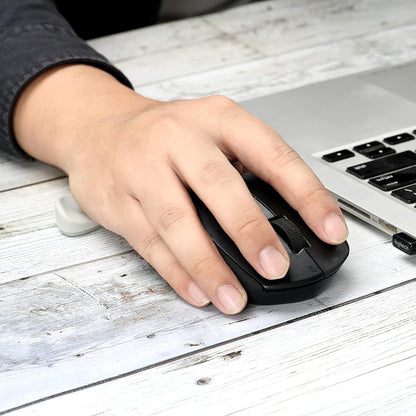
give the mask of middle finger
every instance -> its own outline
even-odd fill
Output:
[[[209,141],[203,146],[195,140],[195,144],[190,144],[194,157],[190,158],[183,152],[178,152],[175,156],[175,165],[182,167],[180,174],[214,215],[223,229],[236,244],[244,256],[260,275],[268,279],[273,279],[282,277],[286,274],[289,264],[288,256],[276,233],[266,218],[250,193],[243,179],[239,173],[232,165],[220,149],[213,143]],[[192,145],[199,148],[192,149]]]

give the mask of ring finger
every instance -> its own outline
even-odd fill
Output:
[[[247,300],[246,294],[240,283],[226,264],[218,252],[214,244],[204,229],[199,220],[189,195],[180,180],[172,170],[167,168],[158,172],[158,182],[164,184],[162,193],[159,187],[149,181],[141,183],[139,193],[144,211],[149,221],[178,262],[191,277],[202,291],[215,305],[221,311],[228,314],[238,313],[245,307]]]

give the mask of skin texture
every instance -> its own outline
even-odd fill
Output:
[[[150,263],[183,299],[195,306],[204,306],[211,302],[223,313],[236,314],[245,307],[247,300],[245,291],[221,257],[200,223],[187,191],[190,187],[198,194],[255,269],[266,279],[283,278],[289,266],[287,254],[272,228],[249,193],[240,174],[244,170],[250,171],[270,184],[299,212],[306,222],[321,239],[332,244],[339,244],[347,238],[347,229],[340,209],[310,169],[273,129],[250,114],[235,102],[222,96],[216,96],[199,99],[164,102],[148,99],[123,86],[109,74],[91,66],[75,64],[51,69],[31,82],[20,95],[13,116],[14,134],[21,147],[33,157],[63,169],[68,175],[73,196],[88,216],[108,229],[124,237],[137,252]]]

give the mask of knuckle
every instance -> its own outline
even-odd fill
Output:
[[[225,96],[221,95],[214,95],[207,98],[207,99],[213,106],[219,110],[228,110],[233,108],[236,106],[236,102],[229,98]]]
[[[309,187],[307,192],[304,196],[303,199],[306,203],[303,205],[307,205],[313,202],[321,201],[328,198],[329,195],[327,190],[322,186],[312,186],[310,187]]]
[[[178,226],[183,223],[186,217],[185,211],[183,209],[176,207],[169,207],[164,209],[163,209],[159,217],[157,225],[159,230],[163,232],[170,232]]]
[[[270,154],[271,164],[272,167],[277,167],[281,169],[294,164],[299,163],[301,159],[299,157],[296,151],[285,143],[280,143],[275,145]]]
[[[155,231],[151,232],[144,237],[141,244],[141,253],[144,258],[148,259],[149,262],[152,263],[152,259],[154,256],[156,247],[161,243],[161,238],[159,234]]]
[[[237,112],[240,107],[236,102],[229,98],[221,95],[215,95],[207,98],[207,107],[214,118],[218,120],[218,126],[223,136],[227,131],[223,129],[228,123],[235,124],[235,117]]]
[[[213,186],[221,188],[231,183],[235,182],[235,172],[226,164],[220,160],[209,160],[202,165],[201,170],[201,179],[204,186],[209,187],[213,187]]]
[[[234,229],[236,230],[236,234],[240,236],[244,236],[251,235],[251,236],[257,233],[259,229],[263,228],[263,221],[261,218],[249,216],[246,216],[235,223]]]
[[[175,290],[179,289],[178,288],[178,283],[176,283],[178,279],[178,276],[180,276],[184,273],[180,265],[177,260],[172,260],[166,265],[164,270],[163,271],[163,277],[165,281],[172,285],[176,284]],[[181,279],[185,281],[186,283],[186,279]],[[185,289],[184,287],[183,290]]]
[[[157,114],[152,121],[149,126],[149,131],[151,134],[151,136],[165,140],[173,135],[180,130],[180,122],[177,117],[170,113]]]
[[[214,256],[205,256],[195,259],[194,261],[191,268],[193,276],[207,276],[211,275],[216,267],[217,263],[217,261]]]

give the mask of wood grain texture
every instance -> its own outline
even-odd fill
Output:
[[[273,56],[308,48],[314,48],[320,45],[326,45],[346,39],[358,42],[361,37],[373,34],[377,35],[393,29],[402,29],[408,25],[413,25],[416,12],[416,4],[405,0],[400,0],[393,2],[386,0],[369,0],[365,1],[347,0],[340,2],[329,0],[294,0],[282,0],[278,1],[267,1],[206,16],[204,19],[221,30],[268,56]]]
[[[180,359],[123,378],[46,401],[16,412],[16,416],[53,414],[58,409],[61,414],[99,415],[170,415],[174,414],[229,415],[275,414],[306,415],[316,414],[323,415],[412,415],[416,404],[416,333],[414,299],[416,295],[416,281],[396,289],[304,319]]]
[[[64,173],[60,170],[56,168],[37,161],[27,160],[23,158],[19,158],[0,152],[0,192],[53,179],[64,176]]]
[[[366,232],[366,226],[354,218],[348,218],[351,233],[364,236],[354,244],[349,260],[337,275],[329,289],[315,299],[290,305],[251,306],[236,317],[222,316],[212,306],[200,310],[191,307],[181,300],[145,262],[132,252],[65,268],[41,275],[0,285],[0,331],[3,341],[0,345],[0,410],[10,408],[45,397],[162,362],[279,324],[287,322],[376,292],[391,286],[416,278],[416,260],[391,250],[391,243],[379,231]],[[389,263],[384,262],[385,257],[392,259]]]
[[[114,63],[144,57],[148,57],[154,54],[159,54],[163,51],[169,51],[175,48],[197,44],[223,35],[224,31],[216,28],[211,24],[200,17],[196,17],[157,25],[91,40],[88,43]],[[160,56],[154,60],[160,61]]]
[[[322,309],[322,305],[315,299],[296,305],[249,308],[237,317],[229,317],[219,314],[212,306],[199,310],[179,300],[177,296],[153,271],[146,263],[137,262],[137,256],[131,253],[125,255],[23,280],[0,286],[0,330],[2,337],[0,348],[1,365],[0,380],[0,411],[80,386],[92,383],[167,360],[257,330],[265,325],[270,326],[279,321],[283,322]]]
[[[75,238],[69,238],[61,234],[55,224],[55,215],[54,208],[56,199],[69,193],[67,178],[60,179],[0,193],[0,283],[21,279],[42,273],[130,251],[132,249],[124,239],[104,229],[100,229],[87,235]]]
[[[227,67],[241,63],[255,60],[264,56],[263,54],[255,50],[246,44],[239,42],[234,38],[224,34],[197,44],[183,45],[146,56],[142,56],[117,63],[117,67],[121,69],[129,78],[135,86],[136,90],[140,91],[140,87],[147,84],[204,72],[215,69]]]
[[[238,101],[242,101],[252,98],[298,87],[309,84],[369,70],[388,65],[395,64],[399,65],[416,59],[416,24],[401,27],[374,34],[364,35],[351,39],[342,39],[313,47],[300,49],[259,59],[184,77],[180,77],[144,86],[139,86],[141,81],[132,79],[141,94],[164,100],[169,100],[183,98],[193,98],[220,93]]]

